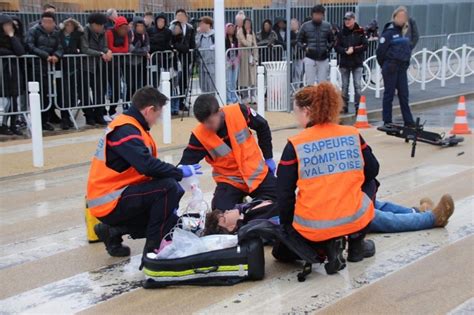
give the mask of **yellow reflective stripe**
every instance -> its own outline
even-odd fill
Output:
[[[252,187],[253,182],[261,175],[264,170],[265,162],[262,160],[261,160],[257,168],[254,172],[249,178],[247,183],[248,187]]]
[[[119,198],[124,190],[128,187],[127,186],[123,188],[112,192],[97,198],[91,199],[87,199],[87,207],[90,208],[97,207],[106,204],[115,200]]]
[[[234,134],[236,140],[238,144],[241,144],[245,142],[250,136],[250,132],[247,127],[239,131]]]
[[[180,277],[195,274],[195,270],[201,271],[205,271],[212,270],[214,267],[205,267],[201,268],[190,269],[179,271],[153,271],[146,268],[143,269],[145,274],[149,276],[158,277]],[[248,263],[243,265],[220,266],[213,272],[241,271],[243,266],[243,270],[248,270]]]
[[[332,228],[347,224],[355,221],[360,218],[366,213],[370,206],[371,200],[364,192],[363,196],[363,200],[362,205],[355,214],[345,217],[332,220],[313,220],[304,218],[300,216],[296,213],[294,215],[294,222],[302,226],[313,229],[323,229]]]

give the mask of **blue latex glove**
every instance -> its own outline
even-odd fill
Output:
[[[200,172],[201,167],[199,164],[196,164],[192,165],[181,165],[178,167],[182,170],[183,174],[183,178],[191,177],[191,176],[195,174],[197,175],[201,175],[203,174],[201,170]]]
[[[271,173],[275,174],[276,169],[276,165],[274,160],[272,159],[266,159],[265,162],[269,169]]]

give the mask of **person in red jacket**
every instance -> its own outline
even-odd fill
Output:
[[[108,68],[108,72],[109,84],[112,88],[112,97],[110,101],[113,104],[118,102],[120,97],[120,87],[121,77],[126,74],[124,73],[127,56],[121,55],[115,55],[116,54],[129,53],[129,39],[128,35],[129,29],[128,23],[126,17],[120,16],[115,19],[114,28],[107,30],[106,35],[108,48],[110,49],[115,56],[114,56],[111,64]],[[111,117],[116,114],[116,105],[111,105],[107,114]],[[105,119],[110,121],[109,116]]]

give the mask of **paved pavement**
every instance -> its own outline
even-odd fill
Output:
[[[328,277],[321,266],[314,266],[314,271],[304,283],[296,282],[296,274],[301,268],[301,264],[283,264],[275,262],[266,247],[266,275],[263,281],[244,283],[230,287],[183,287],[158,290],[145,290],[139,287],[144,275],[138,269],[143,241],[124,240],[133,249],[131,258],[110,258],[101,244],[86,243],[83,213],[85,185],[88,165],[69,166],[41,173],[0,179],[0,284],[0,314],[25,313],[55,314],[60,313],[169,314],[184,313],[223,314],[248,313],[284,313],[301,314],[321,310],[329,313],[348,314],[404,313],[433,314],[473,309],[469,297],[474,296],[474,281],[472,269],[474,222],[474,153],[473,136],[467,136],[465,142],[457,147],[444,149],[424,144],[418,144],[416,158],[410,158],[410,147],[400,139],[392,138],[372,129],[362,131],[365,139],[372,147],[381,165],[379,198],[411,206],[416,204],[421,197],[428,196],[436,200],[445,192],[451,192],[456,201],[456,211],[446,228],[406,233],[370,235],[377,245],[377,255],[360,263],[350,264],[342,273]],[[443,119],[442,110],[431,110],[424,113],[439,131],[449,129],[452,119]],[[289,135],[295,134],[296,130],[274,131],[274,152],[277,160]],[[206,164],[201,182],[206,199],[210,200],[214,185],[209,175],[211,170]],[[166,161],[177,162],[182,150],[169,150],[161,155]],[[180,206],[186,206],[190,196],[185,196]],[[70,145],[64,144],[57,149],[70,150]],[[22,153],[10,152],[13,157]]]

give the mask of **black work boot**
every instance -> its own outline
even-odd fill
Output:
[[[327,274],[334,274],[346,267],[346,262],[343,256],[343,252],[345,248],[345,237],[329,240],[325,245],[325,251],[327,256],[328,262],[324,265]]]
[[[359,234],[355,236],[349,236],[348,255],[347,260],[350,262],[357,262],[361,261],[365,258],[368,258],[374,256],[376,251],[375,247],[375,243],[371,240],[365,240],[365,234]]]
[[[122,227],[112,227],[106,224],[100,223],[94,226],[94,230],[99,239],[105,243],[106,249],[110,256],[117,257],[125,257],[130,255],[130,248],[127,246],[122,244],[123,241],[122,238],[123,235],[127,234],[126,229]]]

